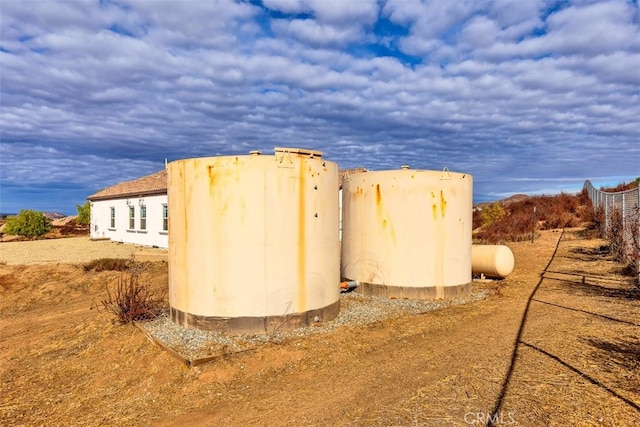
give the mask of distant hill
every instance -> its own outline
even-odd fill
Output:
[[[481,211],[485,207],[489,206],[495,203],[499,203],[506,206],[515,203],[525,200],[529,199],[531,196],[524,194],[515,194],[504,199],[492,201],[478,203],[474,204],[474,208],[479,208]]]
[[[515,194],[511,196],[500,201],[501,202],[506,205],[528,199],[531,197],[525,194]]]
[[[43,212],[44,216],[49,219],[53,220],[67,217],[67,215],[59,212]],[[16,216],[19,214],[17,213],[0,213],[0,217],[1,219],[5,219],[8,217]]]
[[[44,216],[52,220],[63,218],[65,218],[67,215],[64,214],[59,212],[46,212],[45,211]]]

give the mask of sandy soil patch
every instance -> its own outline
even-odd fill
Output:
[[[167,250],[119,243],[105,240],[93,241],[86,236],[57,239],[11,242],[0,242],[0,263],[5,263],[9,265],[51,263],[82,263],[101,258],[134,258],[141,261],[156,261],[167,260]]]

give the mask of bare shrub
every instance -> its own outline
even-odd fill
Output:
[[[614,260],[618,262],[624,261],[625,257],[624,229],[623,214],[619,208],[613,207],[609,213],[609,218],[606,230],[606,236],[610,243],[610,250]]]
[[[526,211],[519,210],[513,211],[504,216],[500,221],[497,221],[483,228],[476,236],[481,242],[490,243],[502,243],[508,241],[523,241],[531,238],[532,226],[532,216],[531,212],[527,213]]]
[[[147,284],[140,282],[139,273],[134,270],[125,274],[121,274],[116,284],[111,286],[106,285],[107,297],[101,303],[105,310],[115,316],[121,324],[133,323],[134,321],[151,319],[156,317],[164,311],[165,307],[164,303],[165,297],[164,292],[160,292],[153,289]]]
[[[133,260],[118,258],[99,258],[91,261],[83,265],[84,271],[90,271],[92,270],[96,272],[107,271],[126,271],[132,269],[134,262]]]
[[[625,253],[624,252],[625,259],[628,264],[629,273],[632,275],[638,276],[638,285],[640,285],[640,207],[634,217],[628,217],[628,231],[629,240],[626,244]]]
[[[636,188],[640,185],[640,178],[639,176],[636,180],[626,183],[621,183],[613,187],[601,187],[600,190],[606,192],[618,192],[625,191]]]
[[[589,201],[584,210],[582,219],[585,223],[586,228],[594,237],[605,238],[605,232],[606,234],[605,225],[606,223],[605,210],[603,205],[599,205],[596,207]]]
[[[544,230],[580,226],[591,214],[592,206],[587,193],[583,192],[576,195],[564,193],[552,196],[545,195],[532,197],[503,205],[493,204],[502,207],[502,211],[492,206],[487,207],[477,213],[473,224],[479,223],[483,224],[475,238],[482,243],[500,243],[508,241],[522,241],[530,239],[537,229]]]

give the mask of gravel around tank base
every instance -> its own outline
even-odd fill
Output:
[[[201,359],[231,354],[248,350],[267,343],[281,343],[291,339],[301,338],[313,334],[329,333],[339,328],[369,324],[401,316],[418,314],[481,300],[488,297],[490,291],[474,288],[469,296],[446,300],[424,300],[390,299],[373,296],[367,296],[354,292],[341,294],[341,307],[339,315],[334,320],[291,330],[276,330],[258,334],[242,334],[236,335],[185,328],[170,320],[167,314],[150,321],[137,324],[154,339],[178,353],[185,359],[192,362]]]

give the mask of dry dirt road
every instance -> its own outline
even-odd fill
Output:
[[[1,425],[156,425],[160,426],[279,425],[438,426],[486,424],[536,426],[554,425],[633,426],[640,422],[640,296],[637,288],[599,249],[602,241],[585,239],[580,230],[544,232],[534,244],[526,242],[510,244],[516,258],[515,272],[501,283],[475,284],[493,290],[490,298],[460,306],[279,342],[271,342],[251,352],[227,355],[207,365],[188,369],[146,339],[137,328],[113,324],[109,314],[90,309],[104,294],[104,282],[115,279],[113,273],[84,272],[80,264],[0,265],[0,332]],[[158,261],[147,263],[142,277],[155,287],[166,287],[166,263]]]

